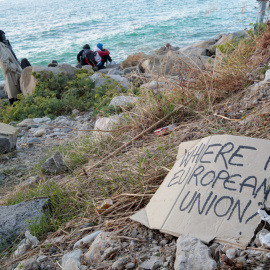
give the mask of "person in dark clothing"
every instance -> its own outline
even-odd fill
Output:
[[[80,63],[82,65],[87,65],[87,63],[85,59],[84,52],[85,49],[90,49],[90,46],[87,44],[86,43],[83,47],[83,48],[77,55],[77,60],[78,64]]]
[[[49,67],[57,67],[58,66],[58,62],[55,60],[51,60],[53,61],[46,66]]]
[[[29,66],[31,66],[31,65],[27,58],[23,58],[21,61],[21,68],[23,69]]]

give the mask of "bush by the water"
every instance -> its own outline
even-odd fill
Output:
[[[85,111],[91,108],[93,109],[93,114],[101,113],[107,115],[115,111],[114,107],[108,105],[112,98],[120,93],[127,92],[127,89],[117,87],[118,83],[116,82],[111,83],[109,78],[106,84],[96,88],[94,82],[89,77],[88,71],[82,69],[77,71],[75,78],[71,80],[64,74],[54,75],[51,73],[33,74],[38,80],[36,88],[33,94],[25,96],[21,94],[17,96],[18,100],[12,108],[7,101],[2,101],[0,104],[0,121],[7,123],[14,121],[19,121],[30,118],[49,116],[50,118],[54,118],[57,116],[71,114],[72,110],[76,109],[80,111]]]

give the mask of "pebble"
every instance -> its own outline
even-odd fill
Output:
[[[131,262],[131,263],[126,264],[125,268],[127,269],[131,269],[135,268],[135,264]]]

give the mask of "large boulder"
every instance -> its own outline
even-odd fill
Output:
[[[199,240],[193,237],[189,236],[180,236],[177,241],[177,249],[175,262],[174,267],[175,270],[215,270],[217,266],[216,262],[212,259],[210,255],[211,253],[209,248]]]
[[[167,54],[168,51],[177,51],[181,48],[178,47],[174,47],[168,43],[167,45],[166,43],[166,46],[161,47],[158,49],[154,51],[154,54],[160,55],[164,55]]]
[[[26,231],[31,224],[31,220],[37,220],[44,214],[43,210],[47,207],[48,203],[48,199],[37,199],[35,200],[29,201],[10,206],[0,206],[0,245],[4,246],[9,245],[22,233]]]
[[[130,83],[129,82],[126,78],[122,77],[119,75],[109,75],[105,76],[105,75],[99,72],[97,72],[91,76],[90,77],[91,80],[94,81],[96,87],[99,87],[106,84],[111,85],[116,81],[117,82],[119,86],[121,86],[125,88],[129,88],[130,87]]]
[[[16,147],[17,135],[18,130],[15,128],[13,126],[2,123],[0,123],[0,154],[6,153],[11,151]]]
[[[227,43],[227,42],[231,42],[235,41],[240,38],[242,37],[247,38],[249,37],[247,31],[243,30],[241,31],[235,32],[227,34],[223,34],[222,37],[213,45],[215,46]]]
[[[76,68],[75,68],[70,65],[66,64],[62,64],[55,67],[51,67],[33,66],[29,66],[24,69],[23,69],[20,80],[20,84],[22,93],[25,95],[29,94],[32,95],[34,91],[37,84],[37,78],[34,77],[33,73],[40,74],[47,73],[52,73],[53,75],[57,75],[63,73],[67,75],[68,77],[72,77],[75,73],[76,72]]]
[[[201,41],[187,46],[180,49],[179,51],[185,55],[189,55],[204,56],[210,56],[211,54],[211,49],[213,46],[218,40],[217,38],[213,38],[205,41]]]
[[[140,52],[141,53],[137,53],[133,55],[129,55],[126,60],[124,60],[121,64],[121,69],[124,69],[130,67],[136,66],[144,60],[148,58],[149,56],[145,54]]]
[[[205,56],[201,56],[191,55],[187,56],[182,54],[183,53],[175,52],[170,50],[164,55],[153,55],[146,60],[141,64],[141,68],[148,74],[157,74],[161,76],[164,75],[172,75],[174,76],[187,71],[191,68],[200,69],[204,69],[208,64],[209,57]]]

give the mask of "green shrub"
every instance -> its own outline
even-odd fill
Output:
[[[71,80],[64,74],[54,75],[51,73],[45,73],[33,74],[38,80],[36,88],[33,94],[25,96],[21,94],[17,96],[19,101],[15,102],[15,107],[11,107],[7,101],[0,101],[0,121],[7,123],[14,121],[20,121],[29,118],[41,117],[48,116],[52,119],[60,115],[69,115],[74,108],[80,111],[85,111],[93,107],[94,115],[100,113],[104,115],[115,113],[115,109],[111,106],[109,106],[111,99],[120,93],[133,92],[132,90],[127,90],[120,86],[117,82],[113,81],[109,78],[107,78],[107,82],[103,85],[95,88],[95,84],[89,77],[88,71],[82,69],[77,71],[75,77]]]

